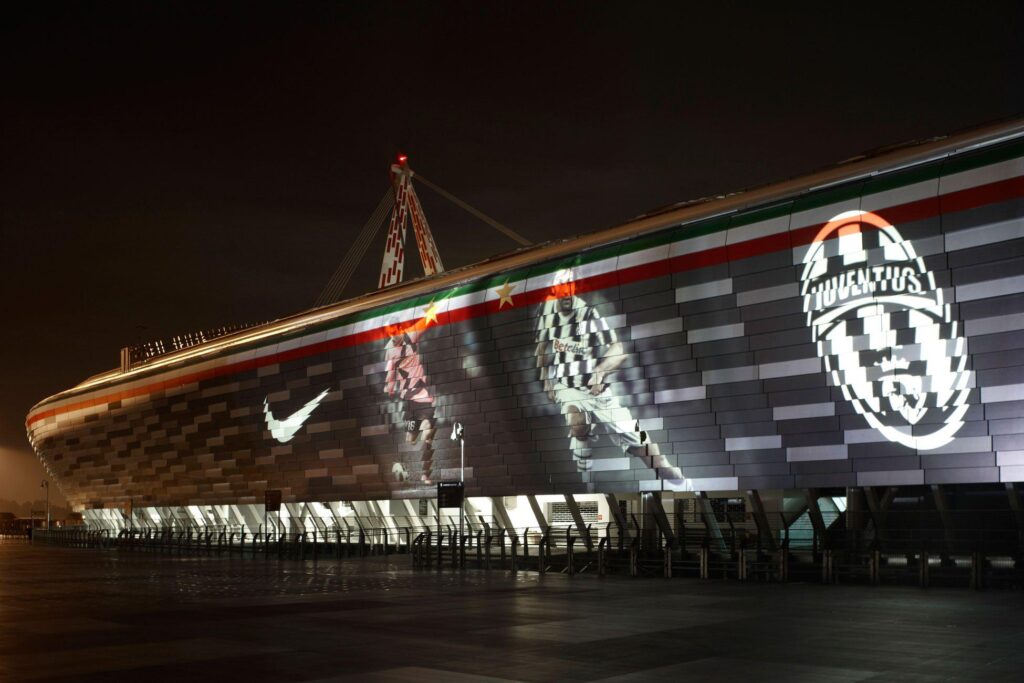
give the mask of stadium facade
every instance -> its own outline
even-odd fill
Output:
[[[460,445],[448,438],[455,421],[465,425],[465,478],[470,514],[528,527],[540,503],[583,502],[593,519],[609,520],[646,493],[668,508],[683,500],[758,496],[778,510],[793,491],[828,491],[840,509],[849,491],[873,487],[1004,486],[1024,478],[1024,121],[1014,121],[853,161],[800,179],[666,210],[606,231],[528,249],[274,322],[106,372],[38,403],[27,416],[28,440],[73,507],[98,524],[219,523],[259,528],[266,490],[281,491],[290,526],[336,525],[346,515],[425,521],[435,513],[436,481],[460,479]]]

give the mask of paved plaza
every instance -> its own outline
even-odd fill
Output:
[[[181,557],[134,552],[32,546],[22,541],[0,541],[0,681],[283,681],[613,681],[668,680],[846,681],[1019,680],[1024,676],[1024,597],[1020,592],[783,584],[577,576],[410,570],[407,556],[316,563],[257,558]]]

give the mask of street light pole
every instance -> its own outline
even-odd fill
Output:
[[[462,503],[460,506],[460,548],[462,540],[464,521],[465,500],[464,496],[465,492],[464,483],[464,463],[465,457],[464,438],[462,434],[461,424],[459,430],[460,452],[460,482],[462,483],[463,493],[463,498]]]
[[[44,488],[46,492],[46,531],[50,531],[50,519],[49,496],[49,481],[44,479],[41,483],[41,488]]]
[[[464,426],[459,422],[454,422],[451,437],[452,441],[457,439],[460,443],[460,482],[463,496],[459,508],[459,548],[463,542],[464,516],[465,501],[464,494],[465,490],[464,485],[464,470],[465,460],[464,437]]]

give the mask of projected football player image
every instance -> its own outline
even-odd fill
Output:
[[[388,396],[401,402],[395,413],[400,416],[400,423],[405,431],[405,443],[410,445],[422,440],[421,457],[421,482],[426,485],[432,485],[433,455],[433,440],[436,432],[435,397],[422,363],[417,345],[424,329],[416,324],[402,324],[391,320],[385,328],[390,337],[385,349],[386,372],[384,391]],[[398,481],[404,480],[406,472],[401,463],[395,463],[392,473]]]
[[[643,443],[630,410],[622,406],[609,385],[609,377],[625,360],[622,344],[598,311],[577,295],[572,269],[563,269],[556,273],[552,291],[542,308],[537,335],[536,362],[543,388],[550,399],[558,404],[568,426],[569,445],[578,470],[588,484],[593,465],[592,449],[602,436],[629,454],[643,459],[648,466],[656,468],[659,477],[680,482],[683,472],[671,464],[655,443]]]
[[[874,213],[851,211],[838,215],[819,232],[803,261],[802,292],[807,320],[832,385],[840,387],[844,397],[885,439],[919,450],[936,449],[950,442],[961,427],[973,374],[968,370],[966,341],[962,336],[934,276],[909,242],[888,222]]]

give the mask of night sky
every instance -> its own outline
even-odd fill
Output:
[[[33,403],[117,364],[119,347],[189,331],[276,318],[310,307],[388,186],[388,166],[398,152],[407,152],[413,169],[535,241],[607,228],[656,207],[796,176],[884,145],[939,135],[1024,113],[1024,10],[1019,2],[978,4],[868,7],[865,3],[780,10],[775,3],[707,12],[688,2],[665,7],[628,4],[371,3],[364,6],[258,12],[239,4],[208,11],[154,3],[57,6],[14,16],[7,8],[0,26],[3,177],[0,216],[4,260],[0,357],[0,500],[37,498],[42,471],[25,440],[24,417]],[[517,245],[420,186],[419,192],[446,265],[454,268]],[[374,288],[384,240],[382,233],[346,292],[352,296]]]

